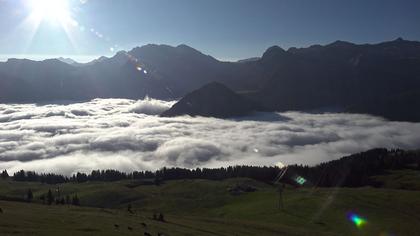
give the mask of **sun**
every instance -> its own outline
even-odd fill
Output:
[[[30,5],[32,13],[31,14],[38,20],[45,21],[49,23],[55,24],[59,24],[63,25],[69,23],[71,18],[70,13],[70,8],[67,0],[31,0]]]
[[[66,36],[71,43],[73,48],[77,49],[77,34],[82,26],[79,23],[75,18],[75,8],[74,4],[79,1],[67,0],[24,0],[25,8],[28,15],[22,23],[22,27],[26,28],[28,37],[28,45],[30,45],[37,33],[42,28],[44,33],[49,32],[64,32]],[[62,31],[56,30],[58,29],[62,29]]]

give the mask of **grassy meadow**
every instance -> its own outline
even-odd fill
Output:
[[[71,183],[56,185],[6,180],[0,180],[0,206],[4,212],[0,214],[0,235],[143,235],[146,231],[152,235],[324,235],[418,235],[420,228],[420,191],[377,188],[295,188],[288,185],[283,194],[284,209],[279,209],[279,196],[277,187],[249,179],[229,179],[222,181],[198,180],[181,180],[167,181],[160,185],[143,185],[134,181]],[[77,194],[82,206],[58,205],[44,205],[38,198],[50,189],[54,191],[59,187],[61,196]],[[254,186],[258,191],[233,195],[227,190],[238,185]],[[366,223],[359,228],[346,217],[352,211],[365,219]],[[33,191],[34,197],[33,203],[19,202],[15,201],[23,198],[29,188]],[[153,213],[164,213],[165,222],[152,220]],[[132,213],[127,211],[129,203],[132,207]],[[391,178],[390,183],[395,180]]]

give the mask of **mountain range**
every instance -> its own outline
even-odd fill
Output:
[[[323,46],[315,45],[305,48],[291,48],[285,50],[277,46],[270,47],[262,56],[236,62],[223,62],[186,45],[173,46],[152,44],[135,48],[128,52],[122,51],[110,58],[102,57],[89,63],[81,64],[63,58],[40,61],[33,61],[25,59],[13,59],[0,63],[0,102],[6,103],[17,102],[45,102],[59,100],[83,100],[95,98],[123,98],[138,99],[147,96],[154,98],[170,100],[179,99],[189,93],[209,83],[217,82],[225,85],[250,101],[258,103],[271,110],[281,111],[290,110],[329,110],[373,114],[393,120],[410,121],[420,121],[420,75],[420,42],[411,41],[400,39],[376,44],[356,44],[340,41]]]

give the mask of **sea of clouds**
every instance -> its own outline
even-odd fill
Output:
[[[76,172],[89,172],[94,169],[117,169],[122,171],[153,170],[166,166],[191,167],[216,167],[241,164],[252,165],[273,165],[279,163],[288,164],[295,163],[312,165],[376,147],[415,149],[420,148],[420,123],[392,122],[373,116],[354,114],[315,114],[295,112],[277,113],[259,113],[246,117],[225,120],[212,118],[196,117],[161,118],[157,115],[169,108],[174,102],[146,99],[137,101],[124,99],[96,99],[91,101],[78,103],[44,104],[0,104],[0,170],[5,169],[12,173],[22,169],[40,172],[51,172],[69,175]]]

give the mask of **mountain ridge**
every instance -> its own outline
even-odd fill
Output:
[[[0,83],[6,87],[0,88],[0,102],[34,102],[56,100],[80,100],[97,98],[121,98],[140,99],[146,96],[159,99],[179,99],[192,91],[214,81],[223,84],[237,92],[248,91],[246,95],[249,99],[259,102],[269,109],[278,111],[295,110],[310,110],[322,107],[339,107],[344,111],[377,115],[393,120],[420,121],[420,112],[415,111],[410,104],[419,104],[419,99],[415,96],[420,90],[420,42],[400,39],[374,44],[356,44],[343,41],[337,41],[323,46],[315,45],[303,48],[290,48],[285,50],[276,45],[268,48],[259,59],[239,62],[222,62],[191,47],[183,44],[176,46],[150,44],[127,51],[120,51],[110,58],[102,57],[85,64],[68,64],[58,60],[33,61],[25,59],[13,59],[0,63]],[[16,93],[4,95],[8,89],[12,89]]]

